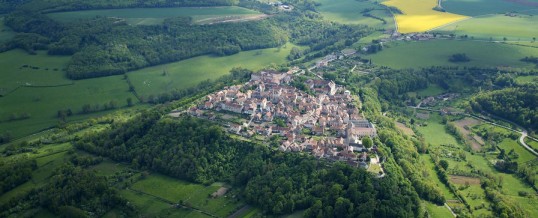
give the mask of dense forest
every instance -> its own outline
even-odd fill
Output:
[[[125,216],[133,215],[135,213],[134,209],[128,206],[126,201],[119,196],[114,188],[110,187],[107,181],[104,177],[96,175],[94,171],[88,170],[81,167],[70,164],[66,164],[56,169],[52,176],[43,187],[37,187],[33,189],[28,193],[12,199],[7,203],[0,205],[0,217],[7,217],[14,214],[32,216],[32,209],[39,207],[47,208],[51,212],[62,217],[88,217],[89,214],[100,217],[110,210],[114,208],[120,211]]]
[[[26,159],[21,159],[13,161],[5,162],[0,160],[0,175],[4,175],[0,179],[0,195],[6,192],[31,179],[31,172],[37,168],[36,160],[32,159],[28,159],[24,158]]]
[[[472,99],[471,104],[473,108],[478,111],[485,111],[492,114],[515,122],[533,131],[538,130],[538,87],[534,86],[522,86],[524,87],[509,88],[488,92],[481,93]]]
[[[176,61],[202,55],[214,55],[221,56],[234,54],[241,51],[274,47],[282,45],[288,41],[301,45],[309,47],[309,51],[320,51],[312,56],[306,56],[308,60],[352,44],[372,30],[364,26],[348,26],[322,21],[319,14],[309,11],[295,11],[291,13],[278,14],[268,19],[259,21],[205,25],[193,25],[190,17],[167,18],[161,25],[141,26],[131,26],[121,19],[113,18],[98,18],[67,23],[58,23],[40,12],[17,11],[6,17],[5,24],[18,33],[12,40],[0,46],[1,51],[20,48],[34,54],[36,50],[48,50],[49,55],[73,55],[66,69],[68,77],[72,79],[80,79],[120,74],[144,67]]]
[[[50,12],[71,11],[82,10],[101,9],[124,8],[144,8],[167,7],[187,7],[228,6],[238,4],[238,0],[206,0],[202,1],[192,0],[154,0],[150,1],[138,0],[116,0],[112,1],[108,0],[94,0],[90,1],[80,0],[20,0],[16,1],[2,0],[0,3],[6,6],[0,7],[0,12],[4,13],[19,9],[19,10],[32,11],[40,11],[50,13]]]
[[[110,157],[115,160],[131,162],[133,167],[152,170],[190,181],[207,184],[217,181],[226,181],[239,187],[246,187],[242,193],[248,202],[260,206],[268,214],[285,214],[298,210],[307,209],[307,217],[326,216],[339,216],[343,214],[349,217],[362,216],[391,217],[413,217],[419,215],[419,200],[411,184],[405,180],[398,170],[389,170],[385,178],[377,180],[366,171],[343,164],[332,164],[326,161],[293,153],[278,152],[270,148],[231,138],[216,124],[190,117],[185,117],[178,120],[167,118],[159,120],[161,114],[154,112],[148,112],[131,122],[115,127],[110,131],[80,139],[75,143],[76,147],[92,153]],[[395,163],[387,163],[395,168]]]
[[[191,25],[191,18],[171,18],[166,20],[162,26],[131,26],[113,19],[105,18],[99,18],[71,24],[61,24],[54,21],[44,15],[15,13],[5,19],[7,24],[17,31],[26,33],[17,35],[12,41],[4,45],[4,50],[19,47],[31,52],[37,49],[48,48],[48,53],[52,55],[74,55],[66,68],[68,78],[75,79],[121,74],[131,70],[153,65],[175,61],[206,54],[220,55],[231,55],[243,50],[248,50],[280,46],[286,41],[286,36],[280,32],[267,21],[232,23],[208,26],[200,25]]]

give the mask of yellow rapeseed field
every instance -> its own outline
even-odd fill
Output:
[[[437,5],[437,0],[390,0],[382,3],[388,6],[394,6],[401,10],[404,14],[396,14],[395,17],[399,32],[401,33],[422,32],[457,21],[469,18],[462,15],[436,11],[432,9]]]

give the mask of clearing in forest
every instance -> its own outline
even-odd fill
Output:
[[[422,32],[458,21],[459,21],[469,18],[466,16],[433,10],[433,8],[437,6],[438,2],[437,0],[392,0],[381,3],[390,6],[398,8],[403,14],[395,14],[395,18],[398,26],[398,32],[403,33]]]

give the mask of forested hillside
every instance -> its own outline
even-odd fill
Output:
[[[135,0],[118,0],[114,1],[104,0],[94,0],[90,1],[80,0],[27,0],[23,1],[11,1],[11,7],[6,7],[6,12],[16,9],[35,11],[52,12],[64,11],[85,10],[96,9],[125,8],[166,7],[191,7],[214,6],[227,6],[237,4],[239,0],[206,0],[202,1],[192,0],[157,0],[153,1]]]
[[[361,169],[351,167],[345,164],[332,164],[326,161],[298,154],[280,152],[266,147],[230,138],[221,127],[216,124],[194,118],[186,117],[176,120],[166,118],[159,120],[160,114],[153,112],[143,114],[132,122],[116,127],[112,130],[101,134],[86,137],[75,143],[78,148],[97,154],[107,156],[119,161],[130,161],[133,167],[152,170],[190,181],[207,184],[217,181],[225,181],[240,187],[246,187],[242,192],[248,202],[261,207],[268,214],[286,214],[298,210],[307,209],[306,217],[315,217],[319,215],[328,217],[339,216],[413,217],[419,215],[419,200],[411,185],[395,167],[394,163],[387,163],[389,170],[385,178],[377,180],[369,173]]]
[[[524,87],[510,88],[489,92],[485,92],[478,95],[471,101],[471,104],[474,109],[478,111],[484,111],[515,122],[534,131],[538,130],[538,88],[535,86],[526,86]]]
[[[72,79],[81,79],[120,74],[133,70],[145,67],[182,60],[201,55],[210,55],[223,56],[235,54],[241,51],[277,47],[290,41],[296,44],[310,47],[302,53],[317,52],[306,57],[306,61],[322,56],[336,50],[352,44],[373,30],[363,26],[348,26],[322,21],[320,17],[311,11],[296,11],[292,13],[279,14],[265,20],[248,22],[228,23],[209,25],[194,25],[190,17],[167,18],[161,25],[139,26],[130,26],[123,20],[116,18],[98,18],[67,23],[59,23],[41,12],[18,11],[11,14],[5,18],[5,23],[18,33],[12,40],[0,46],[0,51],[6,51],[19,47],[34,55],[36,50],[47,50],[49,55],[73,55],[66,69],[67,76]]]

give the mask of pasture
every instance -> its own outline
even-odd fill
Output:
[[[528,76],[519,76],[515,78],[515,81],[520,84],[533,83],[534,83],[538,82],[538,75],[530,75]]]
[[[119,191],[120,195],[126,199],[130,203],[137,207],[145,216],[152,217],[210,217],[201,213],[193,211],[187,209],[177,208],[173,208],[170,204],[160,201],[152,196],[146,195],[126,189]]]
[[[394,19],[387,9],[370,1],[342,0],[338,1],[330,0],[317,0],[321,5],[317,7],[319,11],[327,21],[328,20],[344,24],[353,24],[366,25],[374,27],[382,27],[386,29],[394,29]],[[378,19],[362,15],[367,9],[371,15],[384,19],[386,23]]]
[[[52,87],[22,87],[6,96],[0,98],[0,132],[11,131],[14,137],[21,137],[57,125],[59,121],[57,117],[58,110],[72,109],[73,116],[67,118],[68,121],[80,120],[108,113],[111,111],[106,111],[88,114],[80,114],[83,105],[90,104],[93,108],[97,105],[102,108],[103,104],[115,101],[118,108],[125,107],[127,103],[126,99],[130,97],[135,105],[137,103],[136,98],[129,90],[128,85],[121,75],[108,77],[76,81],[71,85]],[[23,119],[8,120],[13,116],[17,117],[26,114],[29,118]]]
[[[462,15],[443,12],[432,10],[437,5],[438,1],[436,0],[390,0],[382,3],[382,4],[398,8],[404,14],[395,14],[395,18],[398,26],[398,32],[403,33],[422,32],[451,23],[467,19],[468,17]]]
[[[223,186],[217,183],[210,186],[205,186],[198,184],[191,183],[158,174],[153,174],[139,181],[132,185],[131,189],[160,197],[172,202],[181,202],[204,211],[221,217],[225,217],[231,214],[242,206],[244,204],[229,196],[223,196],[215,198],[209,196]]]
[[[446,92],[446,90],[436,84],[429,84],[427,88],[426,89],[418,90],[416,93],[417,95],[422,97],[435,96],[439,95],[445,92]]]
[[[228,7],[191,7],[169,8],[141,8],[119,9],[90,10],[82,11],[51,13],[47,15],[51,18],[61,22],[69,22],[80,19],[89,19],[97,17],[116,17],[125,19],[129,24],[136,25],[154,25],[162,23],[166,18],[184,16],[192,17],[194,22],[205,19],[232,16],[243,16],[260,15],[259,12],[244,8],[233,6]]]
[[[476,39],[499,41],[503,41],[506,36],[507,41],[515,42],[524,41],[531,42],[534,38],[538,37],[538,17],[529,15],[519,14],[515,16],[507,16],[503,14],[491,15],[481,16],[445,26],[435,30],[437,32],[445,33],[446,34],[453,33],[457,35],[467,35]]]
[[[453,217],[453,216],[450,212],[446,206],[441,206],[431,203],[427,201],[422,201],[430,217],[444,217],[448,218],[449,217]]]
[[[365,57],[372,59],[373,64],[395,68],[415,68],[435,66],[464,66],[469,67],[473,66],[482,67],[507,66],[525,68],[535,68],[535,64],[528,63],[520,61],[521,58],[538,54],[538,48],[519,46],[500,43],[496,43],[466,40],[429,40],[431,41],[411,42],[398,42],[388,43],[384,49],[377,53]],[[464,52],[472,61],[462,63],[453,63],[448,61],[451,55]]]
[[[522,146],[518,144],[519,143],[515,140],[509,139],[510,138],[505,138],[502,142],[497,145],[502,149],[503,149],[508,153],[513,149],[518,155],[519,156],[516,160],[519,164],[527,162],[536,159],[536,156],[531,153]]]
[[[179,90],[191,87],[196,85],[203,81],[210,79],[212,80],[228,74],[231,69],[235,67],[240,67],[252,70],[259,70],[268,65],[273,64],[281,64],[286,62],[286,58],[294,45],[289,43],[280,48],[274,48],[246,51],[234,55],[221,57],[209,56],[204,56],[196,57],[172,63],[150,67],[130,72],[127,74],[137,93],[142,96],[154,95],[175,90]]]
[[[527,5],[513,1],[501,0],[447,0],[442,2],[443,8],[449,12],[469,16],[476,16],[490,14],[511,12],[515,12],[531,14],[538,14],[538,6],[533,6]],[[532,2],[532,0],[523,0],[520,2]]]
[[[63,70],[70,58],[69,56],[48,56],[45,51],[38,51],[36,55],[30,55],[24,51],[19,49],[16,49],[0,53],[0,66],[2,70],[0,72],[0,96],[5,95],[17,88],[21,86],[54,86],[70,84],[73,83],[65,77]]]
[[[419,132],[423,134],[426,142],[436,146],[446,145],[447,144],[458,145],[458,143],[454,137],[446,132],[445,125],[441,123],[442,119],[440,115],[436,113],[432,113],[429,118],[426,122],[428,126],[420,126],[417,128]]]

